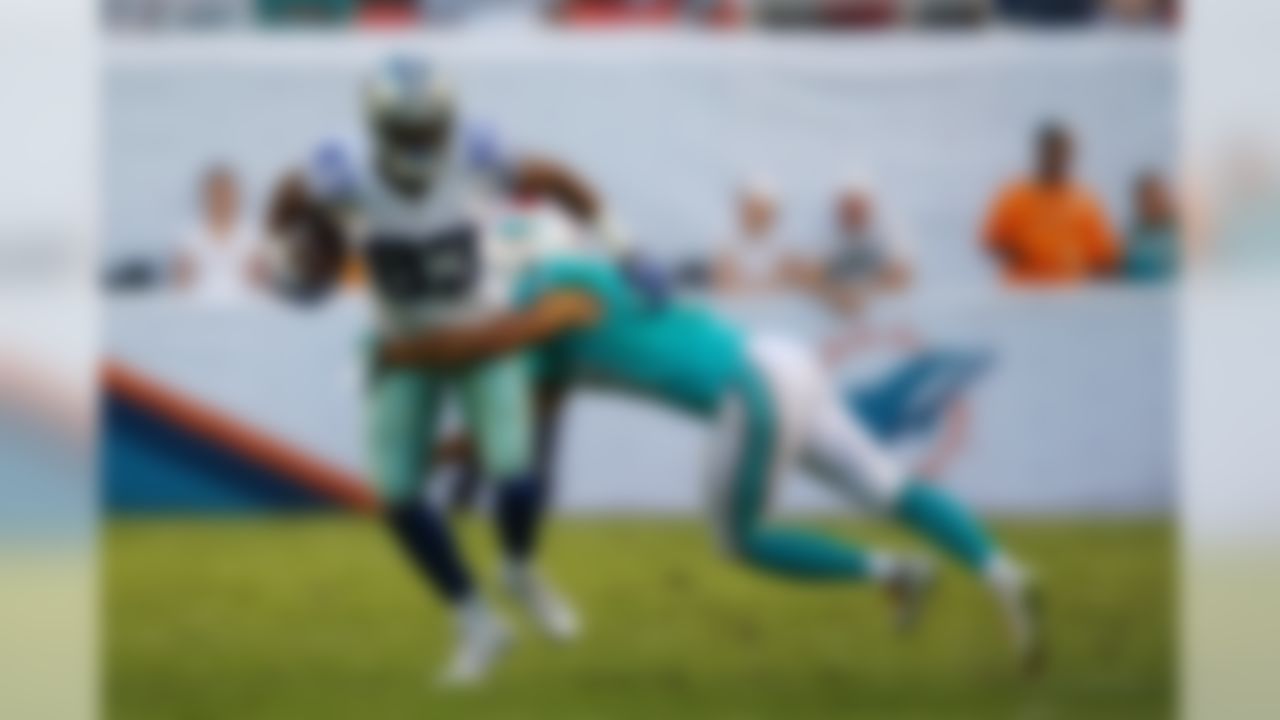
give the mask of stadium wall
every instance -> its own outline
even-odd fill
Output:
[[[912,306],[919,333],[945,346],[980,349],[992,353],[996,365],[973,391],[970,445],[943,481],[987,510],[1011,513],[1087,514],[1167,513],[1173,503],[1174,297],[1158,289],[1111,288],[1082,293],[1013,294],[993,291]],[[160,296],[116,300],[111,304],[107,345],[113,361],[152,383],[188,398],[361,484],[362,464],[360,343],[368,309],[354,297],[308,313],[268,303],[225,309],[203,307],[180,297]],[[584,392],[571,404],[561,464],[560,506],[578,512],[691,512],[702,506],[703,429],[685,419],[632,402]],[[836,329],[827,316],[799,299],[721,305],[720,310],[761,332],[782,332],[816,344]],[[830,509],[832,498],[806,483],[790,483],[782,497],[786,507],[799,510]],[[854,385],[874,376],[893,356],[855,355],[838,376]],[[904,464],[916,457],[910,447],[900,454]],[[108,443],[117,442],[116,430],[109,427]]]

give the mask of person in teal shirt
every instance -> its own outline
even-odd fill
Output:
[[[1154,173],[1145,173],[1139,178],[1134,189],[1136,216],[1128,234],[1124,265],[1124,276],[1131,280],[1141,282],[1159,282],[1173,280],[1178,272],[1179,260],[1179,248],[1173,200],[1169,191],[1161,177]]]
[[[386,365],[460,368],[532,347],[536,375],[545,387],[603,386],[667,406],[714,425],[715,454],[712,473],[713,516],[720,539],[733,556],[762,570],[794,579],[875,583],[888,587],[899,600],[899,619],[907,625],[918,613],[932,583],[932,570],[918,559],[901,557],[807,530],[775,525],[766,517],[774,489],[786,471],[802,466],[854,503],[893,517],[919,533],[984,580],[1007,615],[1020,658],[1027,668],[1038,668],[1043,654],[1037,585],[1016,561],[1003,551],[973,515],[936,487],[907,476],[868,433],[829,382],[821,365],[805,347],[789,340],[745,333],[697,304],[657,301],[637,288],[612,263],[582,258],[558,258],[537,265],[522,278],[517,309],[485,325],[429,333],[383,345],[381,359]]]

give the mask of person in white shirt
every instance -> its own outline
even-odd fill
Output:
[[[969,390],[987,370],[993,359],[986,351],[937,345],[917,332],[909,303],[914,277],[914,253],[903,227],[884,209],[869,181],[855,176],[840,186],[835,199],[835,237],[817,264],[806,272],[815,297],[842,318],[841,329],[826,341],[824,353],[829,364],[836,367],[855,357],[865,362],[869,356],[884,354],[897,358],[880,378],[861,387],[847,399],[862,419],[882,441],[903,445],[912,440],[923,440],[915,470],[923,478],[939,479],[966,445],[970,422],[965,398]],[[897,297],[891,308],[881,300]]]
[[[835,240],[825,253],[822,264],[815,274],[817,292],[837,309],[847,313],[859,309],[874,296],[902,293],[911,285],[913,260],[909,242],[904,231],[877,202],[868,182],[855,179],[846,182],[839,190],[835,204]]]
[[[777,205],[772,188],[757,178],[744,184],[738,193],[737,224],[734,233],[723,242],[713,261],[711,272],[712,287],[718,294],[760,294],[779,291],[790,287],[797,272],[796,261],[776,235]]]
[[[241,191],[235,175],[229,167],[218,165],[205,172],[200,185],[200,214],[184,234],[175,269],[176,280],[180,288],[201,301],[220,305],[238,302],[250,294],[258,284],[257,248],[256,235],[242,217]]]

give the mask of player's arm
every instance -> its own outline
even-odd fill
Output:
[[[317,197],[312,191],[302,172],[291,172],[278,183],[269,201],[266,222],[268,232],[267,250],[263,259],[263,272],[272,287],[281,294],[292,299],[311,300],[323,295],[333,288],[340,279],[347,260],[348,244],[342,221],[336,206]]]
[[[594,188],[580,175],[562,163],[543,156],[530,155],[518,159],[509,170],[509,183],[512,191],[519,195],[549,198],[579,221],[589,224],[596,222],[602,214],[602,204]]]
[[[541,155],[528,155],[518,158],[507,170],[507,184],[512,193],[518,196],[544,198],[554,203],[587,228],[601,245],[616,257],[625,258],[632,255],[627,233],[608,210],[594,186],[579,173],[559,161]]]
[[[499,163],[509,192],[519,197],[545,198],[556,204],[585,227],[598,245],[611,255],[632,284],[655,306],[665,303],[672,291],[672,282],[665,270],[635,250],[626,229],[609,210],[592,184],[579,173],[560,161],[541,155],[525,154],[508,163]]]
[[[464,148],[470,165],[482,174],[491,177],[505,191],[516,197],[545,200],[555,204],[594,235],[597,240],[616,256],[622,257],[628,251],[626,234],[612,216],[594,185],[578,171],[562,161],[540,153],[513,150],[493,128],[483,123],[473,123],[466,126],[464,134]]]
[[[599,316],[599,306],[594,298],[582,292],[566,290],[547,294],[525,309],[507,313],[487,322],[465,327],[434,330],[404,339],[387,341],[381,346],[380,361],[385,366],[424,366],[448,369],[497,358],[527,347],[545,342],[563,334],[593,324]]]
[[[627,231],[609,210],[592,183],[577,171],[556,159],[536,154],[507,155],[493,137],[478,131],[472,139],[472,154],[478,165],[498,172],[506,189],[517,197],[542,198],[555,203],[586,228],[597,243],[613,257],[631,282],[655,305],[663,304],[671,292],[671,281],[659,266],[634,251]]]

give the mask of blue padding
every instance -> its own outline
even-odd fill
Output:
[[[869,386],[856,388],[847,393],[846,402],[850,410],[883,441],[896,441],[931,432],[949,408],[990,366],[991,358],[987,353],[946,350],[928,350],[912,357]]]
[[[297,510],[333,507],[333,503],[306,488],[297,480],[243,456],[206,438],[201,437],[126,399],[109,395],[105,402],[105,432],[101,455],[105,506],[108,511],[134,513],[187,512],[232,512]]]

